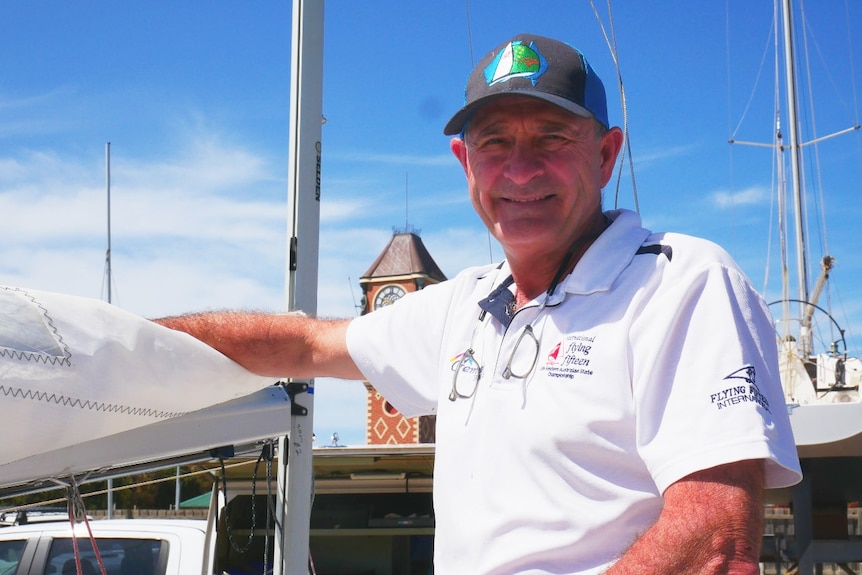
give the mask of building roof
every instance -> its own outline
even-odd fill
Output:
[[[430,254],[419,236],[412,232],[404,232],[400,233],[394,233],[389,243],[375,261],[360,279],[360,283],[366,283],[375,279],[392,278],[405,278],[421,276],[425,276],[436,282],[443,281],[447,279]]]

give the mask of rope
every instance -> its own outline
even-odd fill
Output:
[[[106,570],[94,535],[87,516],[86,509],[79,487],[74,475],[70,475],[68,484],[66,484],[68,513],[72,535],[71,539],[73,547],[73,551],[77,575],[83,575],[83,570],[81,559],[81,554],[78,542],[78,537],[75,533],[75,525],[83,521],[86,527],[90,544],[100,570],[101,575],[106,575]]]
[[[77,499],[74,495],[71,488],[66,488],[69,494],[67,498],[68,505],[67,503],[68,514],[72,536],[73,555],[75,562],[77,575],[82,575],[82,571],[83,571],[81,562],[80,551],[78,544],[78,539],[74,532],[76,521],[76,515],[78,512],[75,501]]]
[[[256,497],[257,489],[258,472],[261,462],[265,460],[267,496],[266,515],[264,530],[263,568],[262,573],[269,573],[268,557],[270,537],[268,531],[272,515],[272,498],[271,491],[272,463],[274,456],[274,444],[272,440],[268,440],[264,444],[254,466],[252,478],[251,507],[251,525],[249,534],[245,544],[241,547],[235,542],[233,534],[233,526],[230,520],[227,492],[227,483],[224,459],[220,456],[219,461],[222,472],[221,477],[222,492],[225,502],[224,512],[228,539],[231,547],[241,555],[247,553],[251,547],[255,533],[257,521]]]
[[[254,469],[252,483],[251,510],[251,526],[249,534],[245,544],[241,547],[235,542],[234,538],[233,527],[230,520],[229,503],[227,497],[227,486],[226,471],[224,465],[224,459],[219,456],[219,462],[221,470],[221,479],[222,492],[225,502],[224,512],[227,529],[228,539],[231,547],[240,554],[244,554],[249,550],[254,536],[256,520],[255,487],[257,471],[260,458],[256,462]]]

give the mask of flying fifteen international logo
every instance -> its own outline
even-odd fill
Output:
[[[768,400],[756,384],[756,369],[751,365],[740,368],[722,379],[730,385],[710,395],[710,401],[719,411],[736,405],[747,403],[756,403],[768,413],[771,413]]]

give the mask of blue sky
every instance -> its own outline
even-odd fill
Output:
[[[0,270],[0,283],[103,298],[106,238],[105,143],[111,141],[113,303],[147,317],[211,308],[283,309],[284,299],[291,10],[289,2],[222,0],[175,2],[41,1],[8,0],[0,24]],[[358,279],[387,243],[394,227],[414,226],[446,275],[500,257],[468,203],[463,176],[442,133],[442,125],[461,104],[470,62],[517,32],[530,32],[564,39],[584,51],[608,88],[611,122],[623,123],[613,63],[590,5],[587,1],[472,1],[465,1],[331,0],[326,4],[319,314],[351,317],[360,296]],[[771,190],[773,174],[770,150],[727,145],[729,139],[771,142],[773,126],[772,4],[747,0],[701,3],[679,0],[652,3],[622,0],[613,4],[614,26],[627,98],[639,207],[648,228],[698,234],[726,247],[760,289],[770,261],[766,299],[777,299],[780,274],[766,248],[776,246]],[[839,260],[830,297],[837,317],[858,351],[862,303],[858,226],[862,204],[862,147],[859,134],[825,142],[820,148],[829,251]],[[817,80],[814,96],[817,133],[822,135],[857,123],[860,80],[852,71],[862,60],[862,3],[829,1],[808,6],[809,67]],[[319,442],[337,431],[345,443],[364,442],[364,388],[357,382],[318,381],[315,425]],[[819,203],[812,202],[809,234],[816,259],[821,250]],[[633,186],[626,167],[619,205],[633,208]],[[610,26],[605,3],[596,2],[605,27]],[[608,190],[604,205],[612,207],[614,191]]]

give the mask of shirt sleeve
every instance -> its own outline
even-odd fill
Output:
[[[659,305],[645,306],[644,312],[632,328],[633,340],[644,339],[653,343],[633,350],[634,373],[633,390],[637,420],[638,448],[661,491],[676,481],[696,471],[747,459],[765,459],[767,488],[793,485],[802,478],[779,376],[775,333],[769,313],[761,298],[738,269],[721,261],[706,266],[683,281],[679,278],[666,278]]]
[[[350,355],[370,384],[406,417],[436,413],[439,380],[437,368],[451,297],[450,281],[429,286],[420,291],[409,293],[394,303],[352,320],[347,330],[347,344]]]

